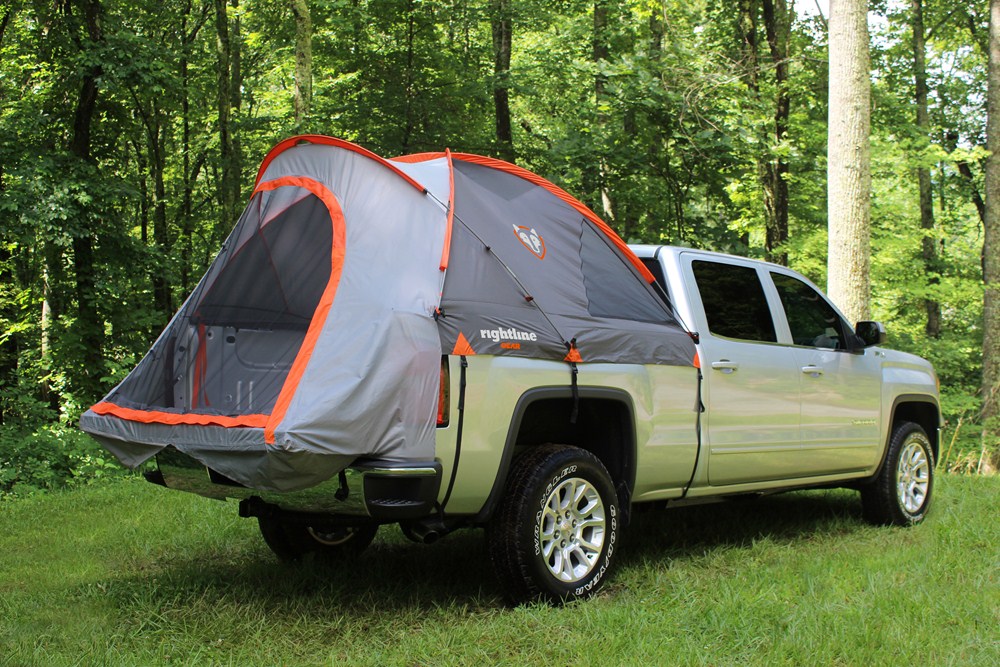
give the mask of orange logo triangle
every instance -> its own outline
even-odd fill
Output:
[[[582,363],[582,358],[577,348],[573,346],[564,358],[564,361],[569,362],[575,362]]]
[[[459,332],[452,354],[454,355],[467,356],[473,356],[476,354],[468,341],[462,332]]]

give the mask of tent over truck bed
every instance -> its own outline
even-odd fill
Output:
[[[653,287],[653,277],[616,234],[590,210],[555,185],[524,169],[492,158],[446,152],[385,159],[346,141],[311,134],[280,142],[263,160],[248,207],[202,279],[139,365],[101,401],[84,414],[80,424],[128,466],[136,466],[168,447],[198,462],[235,489],[282,493],[317,487],[360,459],[389,466],[423,462],[433,469],[443,355],[505,355],[566,362],[566,384],[575,386],[578,368],[591,362],[692,366],[695,345]]]

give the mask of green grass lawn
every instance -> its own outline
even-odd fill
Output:
[[[339,571],[315,562],[292,567],[278,563],[259,538],[255,522],[236,517],[236,506],[162,489],[134,479],[0,504],[0,665],[547,665],[949,665],[1000,665],[1000,478],[940,476],[934,507],[925,523],[913,529],[875,528],[861,522],[858,495],[845,491],[822,491],[639,514],[626,532],[617,574],[596,599],[556,609],[542,606],[506,608],[490,570],[482,531],[460,531],[429,547],[408,543],[395,527],[386,527],[357,566]]]

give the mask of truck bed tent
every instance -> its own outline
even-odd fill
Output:
[[[560,361],[577,368],[584,383],[587,362],[694,365],[695,345],[651,286],[652,276],[610,228],[580,202],[535,174],[496,159],[446,152],[385,159],[346,141],[311,135],[284,140],[269,153],[260,168],[250,202],[212,265],[139,365],[100,402],[84,413],[80,424],[127,465],[135,467],[169,444],[238,484],[263,490],[293,491],[327,480],[360,456],[394,460],[433,459],[441,355],[512,355]]]

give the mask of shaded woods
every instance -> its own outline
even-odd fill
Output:
[[[80,447],[79,459],[103,469],[100,454],[69,435],[60,446],[56,435],[134,366],[193,286],[237,219],[260,158],[276,141],[295,133],[324,133],[348,139],[385,156],[448,148],[502,157],[538,172],[582,199],[630,241],[680,244],[762,257],[790,265],[825,286],[827,258],[827,164],[828,18],[804,0],[636,0],[632,1],[430,0],[60,0],[46,3],[4,0],[0,12],[0,491],[34,483],[17,470],[36,452]],[[998,446],[983,431],[983,268],[997,263],[995,246],[984,254],[986,121],[989,38],[987,2],[895,0],[871,6],[871,314],[888,325],[891,346],[930,357],[940,373],[948,430],[943,447],[949,468],[987,470]],[[996,414],[996,397],[986,399],[986,414]]]

